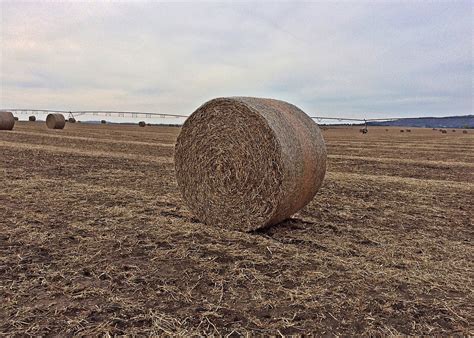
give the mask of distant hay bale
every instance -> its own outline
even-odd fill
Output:
[[[456,132],[455,128],[454,130],[453,128],[452,132]]]
[[[68,120],[69,123],[76,123],[76,119],[72,117],[71,116]]]
[[[66,121],[64,115],[58,113],[54,113],[52,114],[48,114],[46,120],[46,124],[49,129],[63,129],[65,126]]]
[[[28,118],[30,122],[35,122],[36,120],[36,116],[32,115],[30,116],[28,117],[30,118]]]
[[[441,130],[442,133],[445,134],[447,133],[447,130]]]
[[[12,113],[7,111],[1,111],[0,114],[0,130],[12,130],[15,124],[15,119]]]
[[[365,134],[369,131],[365,128],[361,129],[359,131],[364,134]]]
[[[404,133],[404,130],[400,130],[401,133]]]
[[[388,130],[390,129],[385,129],[386,132],[390,131]]]
[[[19,121],[19,118],[15,116],[14,119],[15,121]]]
[[[406,132],[411,132],[411,129],[407,129]]]
[[[281,222],[302,208],[312,200],[322,184],[326,169],[326,147],[321,133],[316,123],[297,107],[286,102],[269,99],[242,97],[214,99],[199,107],[185,122],[178,137],[175,152],[176,179],[184,200],[195,215],[205,224],[243,231],[253,230]]]
[[[146,125],[147,124],[143,121],[141,121],[138,123],[140,127],[145,127]]]
[[[467,130],[463,130],[463,134],[467,134],[469,132]]]
[[[101,124],[106,124],[107,123],[106,120],[101,120]]]

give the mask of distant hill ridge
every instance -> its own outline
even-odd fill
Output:
[[[382,122],[369,122],[366,124],[373,126],[389,126],[412,127],[437,128],[474,128],[474,115],[466,115],[462,116],[434,117],[407,118],[403,118],[395,120]]]

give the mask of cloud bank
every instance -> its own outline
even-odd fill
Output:
[[[310,115],[361,117],[414,116],[439,116],[473,113],[473,2],[409,2],[363,3],[343,2],[321,3],[171,3],[149,2],[130,3],[102,2],[25,3],[5,0],[1,5],[0,107],[9,108],[19,107],[76,110],[130,110],[177,114],[189,114],[205,101],[214,97],[243,95],[279,98],[298,105]]]

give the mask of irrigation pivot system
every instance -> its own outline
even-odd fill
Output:
[[[27,114],[34,115],[54,113],[59,113],[67,115],[71,118],[75,118],[86,115],[99,116],[129,117],[133,118],[137,118],[141,117],[146,118],[164,118],[168,117],[175,118],[185,118],[189,117],[188,115],[174,114],[150,112],[128,111],[117,111],[97,110],[77,111],[57,110],[41,109],[19,108],[12,109],[0,109],[0,111],[9,111],[15,114]],[[378,121],[387,121],[396,120],[400,118],[351,118],[339,117],[317,116],[310,116],[311,118],[320,122],[325,120],[334,121],[344,121],[363,122],[367,129],[367,122]]]

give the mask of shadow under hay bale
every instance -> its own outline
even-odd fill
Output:
[[[326,169],[326,146],[317,124],[296,106],[277,100],[246,97],[216,98],[199,107],[185,122],[178,138],[175,151],[176,178],[184,200],[197,217],[206,224],[235,230],[248,231],[279,223],[299,210],[312,200],[322,184]]]
[[[12,113],[10,112],[5,111],[1,111],[0,114],[0,130],[12,130],[15,124],[15,119]]]
[[[65,127],[66,121],[64,115],[56,113],[52,114],[48,114],[46,120],[46,124],[49,129],[62,129]]]
[[[137,124],[141,127],[145,127],[146,125],[147,124],[143,121],[141,121]]]
[[[33,116],[29,116],[28,120],[31,122],[35,122],[36,120],[36,116],[32,115]]]

